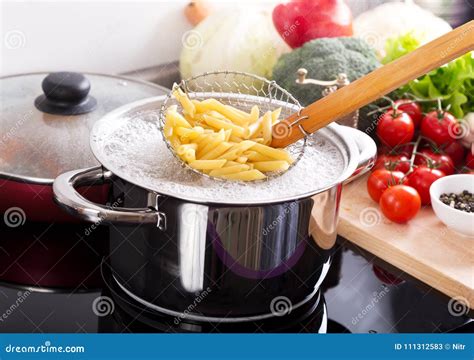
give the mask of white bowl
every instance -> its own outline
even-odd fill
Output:
[[[433,210],[439,219],[451,229],[466,236],[474,237],[474,213],[469,213],[452,208],[440,201],[440,195],[444,193],[454,193],[458,194],[465,190],[474,193],[474,175],[468,174],[460,174],[454,175],[446,176],[435,181],[430,188],[430,196]]]

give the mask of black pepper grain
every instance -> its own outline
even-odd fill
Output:
[[[465,190],[458,194],[454,193],[444,193],[440,195],[440,201],[449,206],[453,208],[458,210],[463,211],[470,213],[474,213],[474,194],[473,194],[466,190]]]

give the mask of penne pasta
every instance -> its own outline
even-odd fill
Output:
[[[210,111],[208,114],[219,119],[226,121],[226,122],[230,122],[227,118],[220,113],[216,111]]]
[[[248,138],[251,139],[256,137],[260,135],[262,122],[263,121],[263,117],[257,119],[257,121],[249,125],[248,130]]]
[[[281,149],[277,149],[264,145],[258,143],[254,143],[256,144],[251,148],[254,150],[265,156],[267,156],[273,159],[278,160],[283,160],[287,161],[292,164],[293,160],[289,154],[285,150]]]
[[[250,114],[240,109],[233,107],[229,105],[225,105],[230,108],[237,113],[241,114],[244,118],[250,118]]]
[[[251,124],[257,121],[259,118],[260,111],[257,105],[254,105],[251,110],[249,118],[249,123]]]
[[[242,127],[215,117],[208,115],[204,115],[203,118],[206,123],[216,129],[220,129],[231,130],[233,135],[241,137],[245,137],[245,129]]]
[[[183,108],[183,113],[193,118],[196,112],[195,106],[185,93],[184,93],[180,87],[176,86],[174,89],[173,94],[180,103]]]
[[[178,146],[176,151],[178,155],[182,155],[183,154],[190,149],[195,150],[197,149],[197,144],[183,144]]]
[[[206,111],[206,107],[203,105],[202,105],[200,101],[193,99],[191,101],[195,108],[196,112],[195,117],[196,117],[200,114]]]
[[[166,119],[167,123],[169,121],[171,125],[171,126],[176,127],[178,126],[188,128],[192,128],[192,127],[182,115],[175,111],[167,111],[166,114]]]
[[[248,140],[246,140],[239,143],[234,144],[228,151],[220,156],[219,155],[219,159],[234,160],[238,158],[243,152],[249,149],[255,145],[255,142]]]
[[[268,161],[272,161],[272,158],[269,157],[255,151],[250,151],[252,152],[244,152],[243,155],[247,157],[251,162],[257,162]]]
[[[243,139],[239,137],[235,136],[231,134],[230,138],[229,136],[229,141],[236,143],[239,143],[243,141]]]
[[[271,113],[272,119],[272,125],[277,124],[275,123],[279,122],[279,118],[281,113],[281,108],[277,108],[276,110],[272,111],[272,115]]]
[[[198,137],[195,142],[198,146],[198,148],[202,148],[208,144],[214,137],[214,134],[212,133],[208,133],[198,136]]]
[[[263,117],[262,120],[262,125],[261,123],[262,130],[263,144],[268,145],[271,143],[272,139],[272,116],[271,112],[266,112]]]
[[[199,159],[206,160],[215,159],[220,155],[221,155],[226,151],[232,146],[232,144],[227,142],[221,142],[213,149],[207,152],[202,154]]]
[[[253,169],[253,170],[242,171],[242,172],[224,175],[220,176],[227,179],[236,180],[249,181],[266,179],[266,177],[263,173],[258,170]]]
[[[254,168],[263,172],[284,171],[288,169],[290,164],[286,161],[282,160],[275,160],[273,161],[272,161],[253,162]]]
[[[200,150],[198,150],[197,157],[200,158],[206,153],[217,146],[217,145],[225,140],[225,134],[223,130],[216,134],[211,134],[211,138],[209,142],[207,144],[205,143],[200,146]]]
[[[174,128],[171,123],[171,122],[166,121],[166,122],[163,127],[163,132],[164,136],[168,138],[172,136],[174,132]]]
[[[176,134],[180,137],[185,137],[190,139],[191,140],[197,139],[200,135],[204,133],[204,129],[203,128],[198,126],[199,127],[194,127],[190,129],[188,128],[183,127],[179,127],[175,128],[175,130]]]
[[[248,112],[226,105],[215,99],[208,99],[203,101],[191,100],[180,88],[176,87],[173,94],[181,105],[182,113],[178,112],[178,105],[169,106],[165,114],[165,122],[163,126],[163,133],[179,157],[191,167],[201,172],[214,177],[219,177],[231,180],[248,181],[265,179],[267,173],[287,170],[293,161],[289,153],[282,149],[276,149],[269,146],[272,140],[272,126],[280,120],[281,108],[266,112],[261,115],[261,111],[257,105],[253,106]]]
[[[189,163],[189,165],[193,168],[199,170],[210,170],[215,169],[222,168],[226,161],[224,160],[196,160]]]
[[[177,137],[173,135],[168,138],[171,145],[174,149],[177,149],[181,144],[181,143]]]
[[[184,154],[180,155],[180,156],[184,161],[188,163],[192,162],[196,160],[195,149],[190,148],[185,151]]]
[[[228,167],[232,166],[241,165],[240,163],[233,161],[229,160],[225,163],[224,167]]]
[[[234,108],[228,106],[221,103],[215,99],[208,99],[201,102],[202,105],[206,106],[209,111],[213,110],[218,112],[227,118],[233,123],[240,125],[243,125],[249,122],[249,115],[245,116]]]
[[[233,174],[243,171],[249,170],[250,168],[248,165],[244,164],[237,164],[239,165],[235,165],[227,167],[223,167],[219,169],[212,170],[209,174],[209,175],[218,177],[219,176]]]

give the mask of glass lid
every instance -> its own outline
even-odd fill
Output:
[[[66,171],[97,165],[97,161],[90,151],[89,140],[90,131],[97,120],[110,111],[130,102],[167,93],[167,89],[151,83],[124,77],[94,74],[63,73],[38,73],[10,76],[0,78],[0,177],[18,179],[23,181],[45,183],[52,181],[58,175]]]
[[[161,96],[126,105],[108,114],[96,123],[91,133],[91,150],[103,166],[119,177],[141,187],[158,193],[193,202],[219,204],[245,205],[282,202],[307,197],[329,188],[349,177],[354,171],[356,167],[358,150],[355,142],[344,137],[337,124],[332,124],[310,136],[304,155],[296,165],[282,175],[263,182],[245,182],[217,181],[195,173],[182,166],[182,162],[178,161],[168,149],[160,132],[158,118],[160,109],[165,97]]]

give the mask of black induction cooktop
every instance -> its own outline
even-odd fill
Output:
[[[426,332],[472,331],[472,325],[465,315],[452,314],[445,299],[433,290],[411,280],[391,283],[374,274],[371,256],[361,256],[357,249],[348,249],[345,239],[339,239],[332,266],[320,292],[303,308],[287,317],[269,320],[263,323],[237,324],[229,328],[221,324],[201,324],[184,321],[177,324],[171,319],[143,308],[122,292],[114,283],[109,273],[103,255],[107,246],[108,232],[107,227],[99,227],[92,230],[85,224],[27,223],[14,229],[0,224],[0,332],[44,333],[53,332],[91,333],[104,332],[301,332],[367,333]]]

